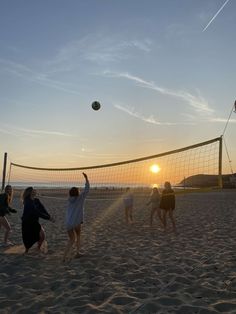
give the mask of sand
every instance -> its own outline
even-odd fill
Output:
[[[85,256],[74,258],[68,263],[62,263],[62,256],[67,240],[64,226],[65,208],[65,201],[54,198],[42,198],[43,202],[56,219],[56,224],[41,220],[47,234],[48,254],[39,254],[34,247],[28,257],[23,255],[20,219],[23,207],[16,198],[14,202],[19,209],[18,213],[9,217],[12,227],[11,239],[17,245],[7,249],[0,247],[0,313],[140,313],[197,313],[201,314],[214,313],[236,313],[236,189],[221,192],[197,193],[177,196],[177,206],[175,212],[177,227],[177,235],[173,233],[170,224],[166,234],[161,228],[159,222],[155,220],[153,228],[149,227],[150,208],[145,205],[148,197],[135,197],[134,225],[125,225],[122,202],[118,199],[105,200],[87,199],[85,221],[82,232],[82,250]],[[0,230],[1,241],[3,236],[2,230]]]

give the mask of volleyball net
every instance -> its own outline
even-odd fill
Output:
[[[6,182],[11,185],[16,189],[23,189],[29,186],[33,186],[43,194],[52,196],[60,193],[61,196],[68,195],[68,189],[73,186],[84,187],[84,178],[82,174],[84,171],[88,176],[91,187],[91,191],[98,196],[111,191],[118,192],[123,190],[129,187],[135,190],[142,190],[149,189],[155,186],[162,188],[165,181],[171,182],[172,186],[181,189],[207,189],[215,187],[222,188],[222,181],[221,177],[222,167],[222,138],[218,137],[204,142],[174,150],[140,158],[108,164],[73,168],[42,168],[23,165],[11,162],[9,166],[8,176]]]

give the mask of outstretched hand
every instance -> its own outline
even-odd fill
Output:
[[[85,177],[86,180],[88,178],[86,173],[83,172],[83,176]]]

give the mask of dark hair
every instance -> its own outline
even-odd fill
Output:
[[[8,189],[12,189],[12,186],[10,185],[6,185],[4,190],[6,191]]]
[[[8,195],[7,190],[11,190],[12,192],[12,186],[10,185],[6,185],[4,189],[4,193],[5,192],[7,196],[7,200],[8,204],[12,201],[13,195],[13,193],[9,194]]]
[[[80,196],[79,195],[79,189],[76,187],[72,187],[69,191],[69,195],[72,197]]]
[[[33,190],[33,187],[29,187],[25,189],[22,196],[23,202],[24,204],[25,199],[30,198]]]
[[[171,189],[171,183],[168,181],[166,181],[164,185],[166,189]]]
[[[151,194],[151,195],[158,194],[159,194],[159,191],[157,187],[153,187]]]

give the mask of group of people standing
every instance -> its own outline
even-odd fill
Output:
[[[171,186],[170,182],[165,182],[163,190],[161,196],[158,189],[159,188],[154,187],[150,196],[150,198],[146,205],[151,205],[150,220],[150,226],[152,227],[153,223],[153,219],[155,214],[157,215],[165,231],[166,230],[167,224],[167,214],[172,222],[173,230],[176,231],[176,227],[175,220],[173,214],[175,207],[175,195],[174,191]],[[129,187],[128,189],[127,187],[125,195],[123,199],[125,210],[125,220],[127,224],[133,222],[133,208],[134,198]]]
[[[41,247],[45,240],[45,231],[39,222],[39,218],[53,222],[55,222],[53,216],[49,214],[45,207],[37,197],[37,192],[33,187],[29,187],[24,190],[22,198],[23,204],[24,205],[22,217],[21,216],[22,224],[22,238],[25,249],[25,254],[27,254],[30,248],[36,243],[39,251],[41,251]],[[76,245],[76,256],[81,257],[80,248],[80,244],[81,224],[83,224],[84,214],[84,204],[87,193],[88,194],[90,186],[87,175],[83,173],[85,180],[85,187],[81,194],[77,187],[72,187],[69,192],[66,219],[66,227],[69,240],[63,257],[63,262],[70,256],[70,252],[75,243]],[[4,243],[2,244],[6,247],[14,244],[8,240],[8,238],[11,228],[6,216],[8,214],[18,212],[10,206],[13,194],[12,186],[8,185],[5,188],[4,193],[0,194],[0,227],[5,228]]]
[[[37,196],[37,192],[33,187],[29,187],[24,190],[22,198],[24,207],[21,219],[22,221],[22,238],[25,249],[25,254],[27,254],[30,248],[36,243],[39,251],[41,251],[41,247],[45,240],[45,231],[39,222],[39,218],[53,222],[56,220],[48,212]],[[77,187],[72,187],[69,191],[69,196],[67,204],[66,223],[66,228],[68,236],[68,242],[63,257],[63,261],[66,261],[70,256],[71,250],[75,245],[76,251],[76,257],[80,257],[82,255],[80,251],[81,243],[80,244],[81,229],[84,219],[84,205],[87,194],[89,193],[90,185],[87,175],[83,173],[85,180],[85,187],[81,193]],[[152,226],[153,222],[153,218],[156,213],[165,230],[166,228],[166,218],[168,214],[173,226],[174,231],[175,229],[175,221],[173,215],[173,211],[175,207],[175,195],[170,183],[165,181],[164,189],[160,196],[158,189],[154,187],[147,205],[151,204],[150,225]],[[11,228],[6,216],[7,214],[16,213],[17,211],[11,207],[11,203],[13,195],[13,188],[8,184],[5,188],[4,193],[0,194],[0,229],[2,226],[5,230],[4,241],[3,245],[6,247],[14,244],[8,239]],[[126,223],[133,222],[133,195],[128,187],[124,196],[125,214]]]

